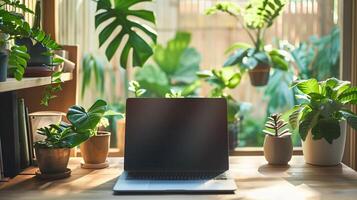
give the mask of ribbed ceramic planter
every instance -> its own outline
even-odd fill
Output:
[[[259,63],[256,67],[248,72],[249,74],[250,80],[252,85],[255,86],[263,86],[267,85],[268,81],[269,81],[270,67],[268,64],[263,63]]]
[[[40,171],[44,174],[53,174],[62,173],[66,172],[69,159],[70,155],[70,148],[53,148],[55,149],[49,148],[37,148],[35,149],[36,157]]]
[[[81,154],[83,158],[85,164],[100,164],[105,163],[108,155],[110,143],[110,132],[102,131],[98,131],[97,135],[90,138],[86,141],[80,145]]]
[[[324,138],[317,140],[313,140],[312,137],[311,130],[308,134],[305,140],[306,141],[302,141],[303,152],[306,163],[314,165],[326,166],[330,166],[337,165],[342,161],[345,145],[346,137],[346,128],[347,124],[346,121],[340,121],[340,132],[341,134],[339,138],[333,140],[332,144],[328,143]]]
[[[276,137],[266,134],[264,142],[264,155],[269,164],[276,165],[286,165],[291,160],[293,151],[293,147],[291,137],[290,135],[285,135],[281,137]]]

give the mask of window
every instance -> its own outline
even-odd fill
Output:
[[[228,92],[240,102],[238,127],[233,128],[232,132],[236,132],[235,139],[231,147],[261,147],[264,140],[263,129],[266,117],[269,113],[285,112],[296,103],[295,93],[289,87],[293,79],[300,77],[305,79],[314,77],[321,80],[330,77],[339,77],[340,48],[339,9],[339,0],[288,0],[283,12],[268,30],[265,37],[266,45],[287,50],[292,55],[288,71],[272,70],[270,76],[269,85],[262,87],[252,87],[247,74],[243,75],[240,85]],[[142,6],[155,10],[157,18],[156,29],[158,33],[158,43],[165,46],[168,41],[175,37],[176,31],[183,31],[191,34],[191,40],[190,47],[193,47],[200,56],[200,70],[221,68],[228,56],[225,52],[231,45],[237,42],[249,42],[248,36],[237,23],[233,17],[220,13],[213,16],[205,16],[205,10],[220,1],[212,0],[157,0],[153,3],[146,3]],[[94,28],[95,3],[87,0],[72,1],[68,0],[59,0],[59,43],[64,44],[80,44],[83,53],[104,54],[98,48],[97,35]],[[87,92],[84,98],[80,99],[81,103],[88,104],[101,95],[113,102],[113,105],[122,110],[121,103],[127,94],[127,81],[137,79],[136,72],[141,69],[129,69],[125,71],[121,70],[117,59],[113,59],[107,66],[105,73],[114,75],[113,79],[109,78],[105,80],[105,92],[100,93],[93,83],[88,89],[93,92]],[[212,88],[209,84],[204,83],[196,90],[199,96],[208,96]],[[300,140],[298,134],[294,134],[294,146],[300,146]],[[234,0],[239,5],[244,5],[247,0]],[[117,146],[116,141],[112,145]],[[114,85],[112,79],[116,80]]]

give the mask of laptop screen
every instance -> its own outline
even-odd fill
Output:
[[[227,109],[226,100],[221,98],[127,98],[126,119],[125,152],[124,167],[126,171],[158,171],[168,172],[172,171],[176,172],[195,171],[218,171],[222,172],[228,170],[228,145],[227,122]]]

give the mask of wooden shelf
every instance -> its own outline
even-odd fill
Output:
[[[6,82],[0,82],[0,92],[5,92],[17,90],[34,87],[47,85],[51,84],[51,77],[27,77],[29,78],[24,78],[20,81],[18,81],[14,78],[8,78]],[[65,82],[71,80],[72,80],[73,76],[72,73],[63,73],[61,76],[62,81]]]

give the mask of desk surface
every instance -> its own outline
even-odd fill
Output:
[[[102,170],[89,170],[80,168],[80,158],[71,158],[69,166],[72,170],[72,175],[70,178],[48,182],[38,180],[33,176],[35,169],[30,169],[6,183],[0,183],[0,199],[13,200],[40,200],[59,199],[63,200],[74,199],[96,200],[105,199],[127,199],[131,200],[142,199],[170,199],[187,199],[191,200],[198,199],[212,200],[217,199],[223,200],[244,199],[290,199],[323,199],[340,200],[357,199],[357,173],[344,165],[329,167],[318,167],[305,164],[302,156],[294,156],[289,166],[268,166],[263,156],[230,157],[230,171],[229,175],[235,178],[238,189],[235,194],[229,195],[152,195],[146,196],[142,195],[130,196],[113,196],[112,189],[117,177],[121,173],[123,166],[123,160],[120,158],[110,158],[110,167]]]

